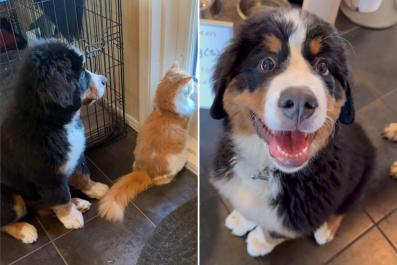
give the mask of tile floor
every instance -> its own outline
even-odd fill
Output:
[[[245,239],[233,236],[224,226],[224,220],[231,211],[227,201],[220,197],[208,181],[208,171],[218,136],[221,131],[220,121],[211,120],[208,110],[200,110],[200,256],[201,264],[229,264],[314,265],[328,264],[333,265],[357,264],[364,265],[386,265],[397,264],[397,181],[391,180],[388,176],[388,171],[393,161],[397,161],[397,144],[389,143],[381,138],[381,133],[384,127],[392,122],[397,122],[397,25],[388,29],[376,31],[359,27],[347,20],[343,15],[339,14],[336,23],[338,30],[344,33],[343,37],[347,39],[353,46],[356,56],[351,50],[350,57],[353,68],[355,84],[355,91],[356,121],[362,125],[367,132],[377,148],[378,156],[378,162],[376,178],[359,209],[345,217],[333,241],[323,246],[318,246],[312,237],[286,242],[276,247],[273,252],[262,258],[252,258],[247,254]],[[219,17],[219,21],[236,18],[234,6],[225,6],[225,15]]]
[[[124,222],[113,224],[106,221],[97,216],[98,201],[89,199],[92,203],[91,209],[83,215],[85,220],[85,228],[77,230],[68,230],[54,217],[32,217],[30,222],[37,228],[39,236],[38,241],[33,244],[24,244],[12,238],[6,234],[1,234],[1,264],[30,265],[58,264],[79,265],[125,265],[136,264],[140,253],[146,241],[159,223],[171,212],[184,203],[197,196],[197,176],[185,168],[172,183],[159,187],[153,187],[138,195],[134,201],[128,205]],[[134,158],[133,152],[136,142],[137,133],[128,127],[128,136],[110,144],[92,149],[86,153],[88,165],[91,171],[91,179],[101,182],[110,186],[119,177],[131,171]],[[73,197],[88,199],[76,190]]]

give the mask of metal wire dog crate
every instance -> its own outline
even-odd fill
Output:
[[[1,53],[0,61],[1,67],[1,120],[9,109],[9,104],[13,97],[13,85],[20,61],[23,55],[21,51],[31,39],[42,38],[58,38],[77,47],[85,53],[86,59],[85,67],[92,72],[106,76],[108,80],[107,88],[103,99],[88,107],[83,107],[81,116],[85,126],[85,132],[87,140],[87,149],[126,133],[125,118],[124,72],[123,51],[122,19],[121,0],[0,0],[1,36],[0,35]]]

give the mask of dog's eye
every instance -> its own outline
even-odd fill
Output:
[[[321,74],[323,74],[323,75],[328,73],[328,67],[325,61],[321,61],[317,64],[316,68],[317,72]]]
[[[261,69],[265,71],[268,71],[273,69],[275,65],[272,59],[268,58],[264,59],[263,59],[260,64]]]

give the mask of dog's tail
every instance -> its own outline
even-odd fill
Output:
[[[124,216],[124,212],[127,205],[137,194],[145,190],[153,184],[154,184],[152,180],[149,175],[145,172],[139,171],[135,171],[131,173],[120,178],[111,188],[105,196],[105,197],[101,199],[99,207],[99,215],[104,218],[110,221],[122,221]]]

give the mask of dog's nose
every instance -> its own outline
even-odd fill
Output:
[[[318,102],[314,94],[311,90],[304,88],[297,88],[291,87],[293,88],[288,88],[281,93],[278,105],[286,116],[291,119],[298,123],[304,120],[309,118],[313,115],[315,111],[318,106]]]
[[[105,86],[107,82],[107,78],[103,76],[102,75],[101,81],[102,85],[104,85]]]

